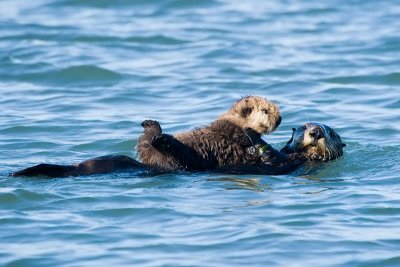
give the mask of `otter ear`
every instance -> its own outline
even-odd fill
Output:
[[[296,130],[296,128],[292,128],[292,129],[293,134]]]
[[[346,144],[342,143],[342,147],[346,147]]]
[[[248,117],[251,113],[253,108],[251,107],[243,107],[240,111],[240,115],[244,118]]]

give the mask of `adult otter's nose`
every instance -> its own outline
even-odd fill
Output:
[[[323,138],[323,131],[320,127],[316,127],[314,128],[309,132],[309,136],[315,139],[316,140],[320,140],[318,139]]]
[[[278,127],[280,124],[282,120],[282,118],[283,117],[279,116],[276,123],[276,127]]]

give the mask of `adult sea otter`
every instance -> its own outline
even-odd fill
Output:
[[[251,164],[236,164],[223,166],[213,169],[216,172],[243,174],[282,174],[287,173],[293,170],[305,161],[327,161],[336,159],[343,155],[343,147],[345,146],[338,133],[329,126],[317,123],[307,123],[295,129],[293,128],[292,137],[281,151],[275,149],[261,139],[259,134],[250,128],[245,130],[246,135],[251,145],[248,149],[249,154],[255,155],[256,161]],[[35,176],[58,177],[98,174],[119,171],[135,171],[140,170],[154,172],[163,171],[158,167],[154,167],[146,165],[126,156],[115,155],[110,155],[87,160],[75,165],[65,165],[41,164],[18,171],[12,174],[12,176]]]

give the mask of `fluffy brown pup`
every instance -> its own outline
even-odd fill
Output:
[[[138,157],[143,163],[164,170],[207,170],[222,166],[236,164],[248,163],[254,160],[254,154],[248,153],[248,148],[252,146],[251,140],[246,136],[245,129],[249,128],[261,136],[263,134],[267,134],[273,131],[279,126],[281,119],[279,109],[276,104],[264,98],[256,96],[247,96],[238,101],[226,112],[209,125],[192,131],[180,133],[173,135],[162,134],[161,127],[157,121],[146,120],[142,124],[144,131],[143,135],[139,139],[137,147]]]

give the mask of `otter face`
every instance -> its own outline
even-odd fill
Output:
[[[281,117],[278,106],[272,102],[265,99],[265,98],[254,96],[247,96],[235,103],[231,109],[227,114],[231,114],[232,109],[236,116],[235,120],[239,122],[239,125],[243,128],[251,128],[261,134],[267,134],[273,131],[280,125],[281,121]]]
[[[311,160],[322,161],[327,161],[335,159],[343,155],[343,148],[345,145],[341,140],[340,136],[331,128],[325,125],[317,123],[307,123],[302,126],[298,127],[297,129],[293,128],[293,132],[292,137],[281,151],[285,153],[299,153],[303,155]]]

